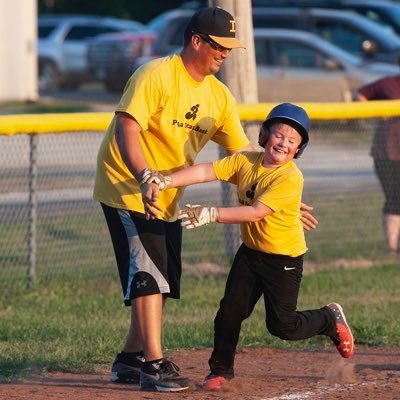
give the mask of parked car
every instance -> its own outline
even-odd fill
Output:
[[[152,46],[157,36],[154,32],[146,30],[138,33],[125,32],[99,35],[88,42],[87,59],[89,71],[91,75],[95,80],[103,83],[109,91],[119,91],[124,82],[120,82],[120,76],[124,81],[126,76],[130,76],[133,71],[133,65],[137,64],[136,60],[142,57],[149,57],[152,53]]]
[[[309,7],[328,8],[342,10],[353,11],[373,21],[390,28],[398,35],[400,35],[400,4],[392,1],[384,0],[316,0],[253,0],[253,6],[258,7],[284,6],[287,7]]]
[[[129,76],[133,73],[136,68],[148,59],[167,54],[170,54],[183,45],[183,32],[189,20],[194,13],[194,9],[176,9],[161,14],[153,19],[146,27],[147,35],[142,41],[142,46],[137,46],[137,36],[129,36],[125,34],[103,35],[99,36],[88,43],[88,60],[89,68],[92,73],[98,80],[102,81],[108,90],[113,91],[118,91],[122,90]],[[131,48],[140,49],[140,51],[136,51]]]
[[[38,40],[39,90],[56,90],[60,85],[74,87],[78,86],[80,83],[91,79],[88,68],[87,59],[87,39],[103,33],[118,32],[122,31],[139,32],[144,29],[144,25],[138,22],[108,17],[102,17],[90,15],[44,15],[39,17],[38,22]]]
[[[400,37],[389,30],[381,28],[382,26],[360,15],[350,11],[337,10],[321,8],[272,7],[253,7],[253,25],[257,28],[283,28],[303,30],[316,33],[328,41],[353,54],[361,57],[365,60],[373,61],[388,62],[398,65],[400,60]]]
[[[255,28],[254,33],[257,70],[258,94],[260,102],[282,102],[286,101],[301,102],[331,102],[350,101],[356,99],[356,90],[362,85],[384,76],[398,74],[399,67],[393,64],[373,62],[365,63],[362,59],[347,52],[328,42],[315,34],[309,32],[275,28]]]

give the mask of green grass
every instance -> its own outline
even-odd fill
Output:
[[[91,109],[90,105],[86,104],[83,102],[53,101],[51,102],[39,101],[33,102],[32,101],[26,102],[12,102],[0,103],[1,110],[5,114],[25,114],[48,113],[66,113],[81,112],[90,111]]]
[[[11,295],[0,294],[0,381],[5,382],[16,379],[26,374],[47,371],[93,372],[97,365],[110,363],[123,344],[129,323],[129,310],[122,305],[118,277],[97,279],[71,274],[63,277],[63,283],[47,284],[39,281],[35,291],[29,292],[23,290]],[[400,275],[396,264],[367,269],[330,270],[318,272],[304,277],[299,299],[298,309],[317,308],[333,300],[342,303],[357,342],[372,346],[400,346]],[[211,277],[197,278],[187,275],[183,277],[181,301],[170,300],[167,304],[164,322],[164,346],[167,350],[178,349],[212,347],[212,323],[224,287],[225,277]],[[260,346],[320,350],[333,346],[326,337],[316,337],[305,341],[287,342],[273,337],[265,330],[263,302],[260,301],[251,317],[243,323],[239,346]]]

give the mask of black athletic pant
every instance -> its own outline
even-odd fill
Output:
[[[285,340],[297,340],[309,338],[316,335],[336,336],[334,315],[327,307],[300,312],[296,310],[303,266],[303,256],[293,257],[269,254],[253,250],[242,244],[235,257],[227,281],[224,295],[214,321],[214,348],[209,363],[211,372],[231,379],[234,375],[233,364],[242,321],[250,316],[259,298],[263,295],[266,313],[266,325],[269,332],[273,335]]]

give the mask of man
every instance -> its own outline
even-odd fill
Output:
[[[234,98],[225,85],[214,77],[233,48],[244,48],[243,44],[235,37],[236,30],[235,19],[222,8],[204,8],[194,14],[184,33],[184,47],[181,53],[155,60],[139,68],[128,81],[117,109],[99,150],[94,199],[100,201],[109,227],[117,262],[126,305],[131,307],[131,324],[123,351],[117,355],[112,368],[112,381],[139,383],[141,390],[166,391],[179,391],[189,388],[190,381],[178,374],[179,369],[174,363],[164,358],[161,344],[162,322],[162,309],[167,297],[180,298],[181,252],[182,231],[177,218],[179,201],[184,189],[175,189],[162,192],[158,200],[163,211],[154,219],[148,204],[143,205],[142,194],[147,189],[146,181],[159,171],[166,175],[193,164],[198,153],[210,139],[225,148],[228,154],[252,149],[241,125]]]

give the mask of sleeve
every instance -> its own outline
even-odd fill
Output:
[[[237,178],[241,163],[241,159],[243,158],[243,153],[237,153],[219,160],[213,162],[213,166],[214,172],[218,180],[228,182],[233,184],[237,184]]]
[[[373,82],[369,84],[362,86],[358,91],[359,94],[363,95],[366,99],[371,100],[375,100],[380,99],[380,94],[379,92],[381,80],[375,82]]]
[[[138,69],[131,77],[127,83],[120,101],[115,111],[125,112],[135,118],[143,130],[147,130],[149,119],[156,113],[159,108],[161,100],[161,95],[162,91],[160,86],[156,79],[145,69]]]

